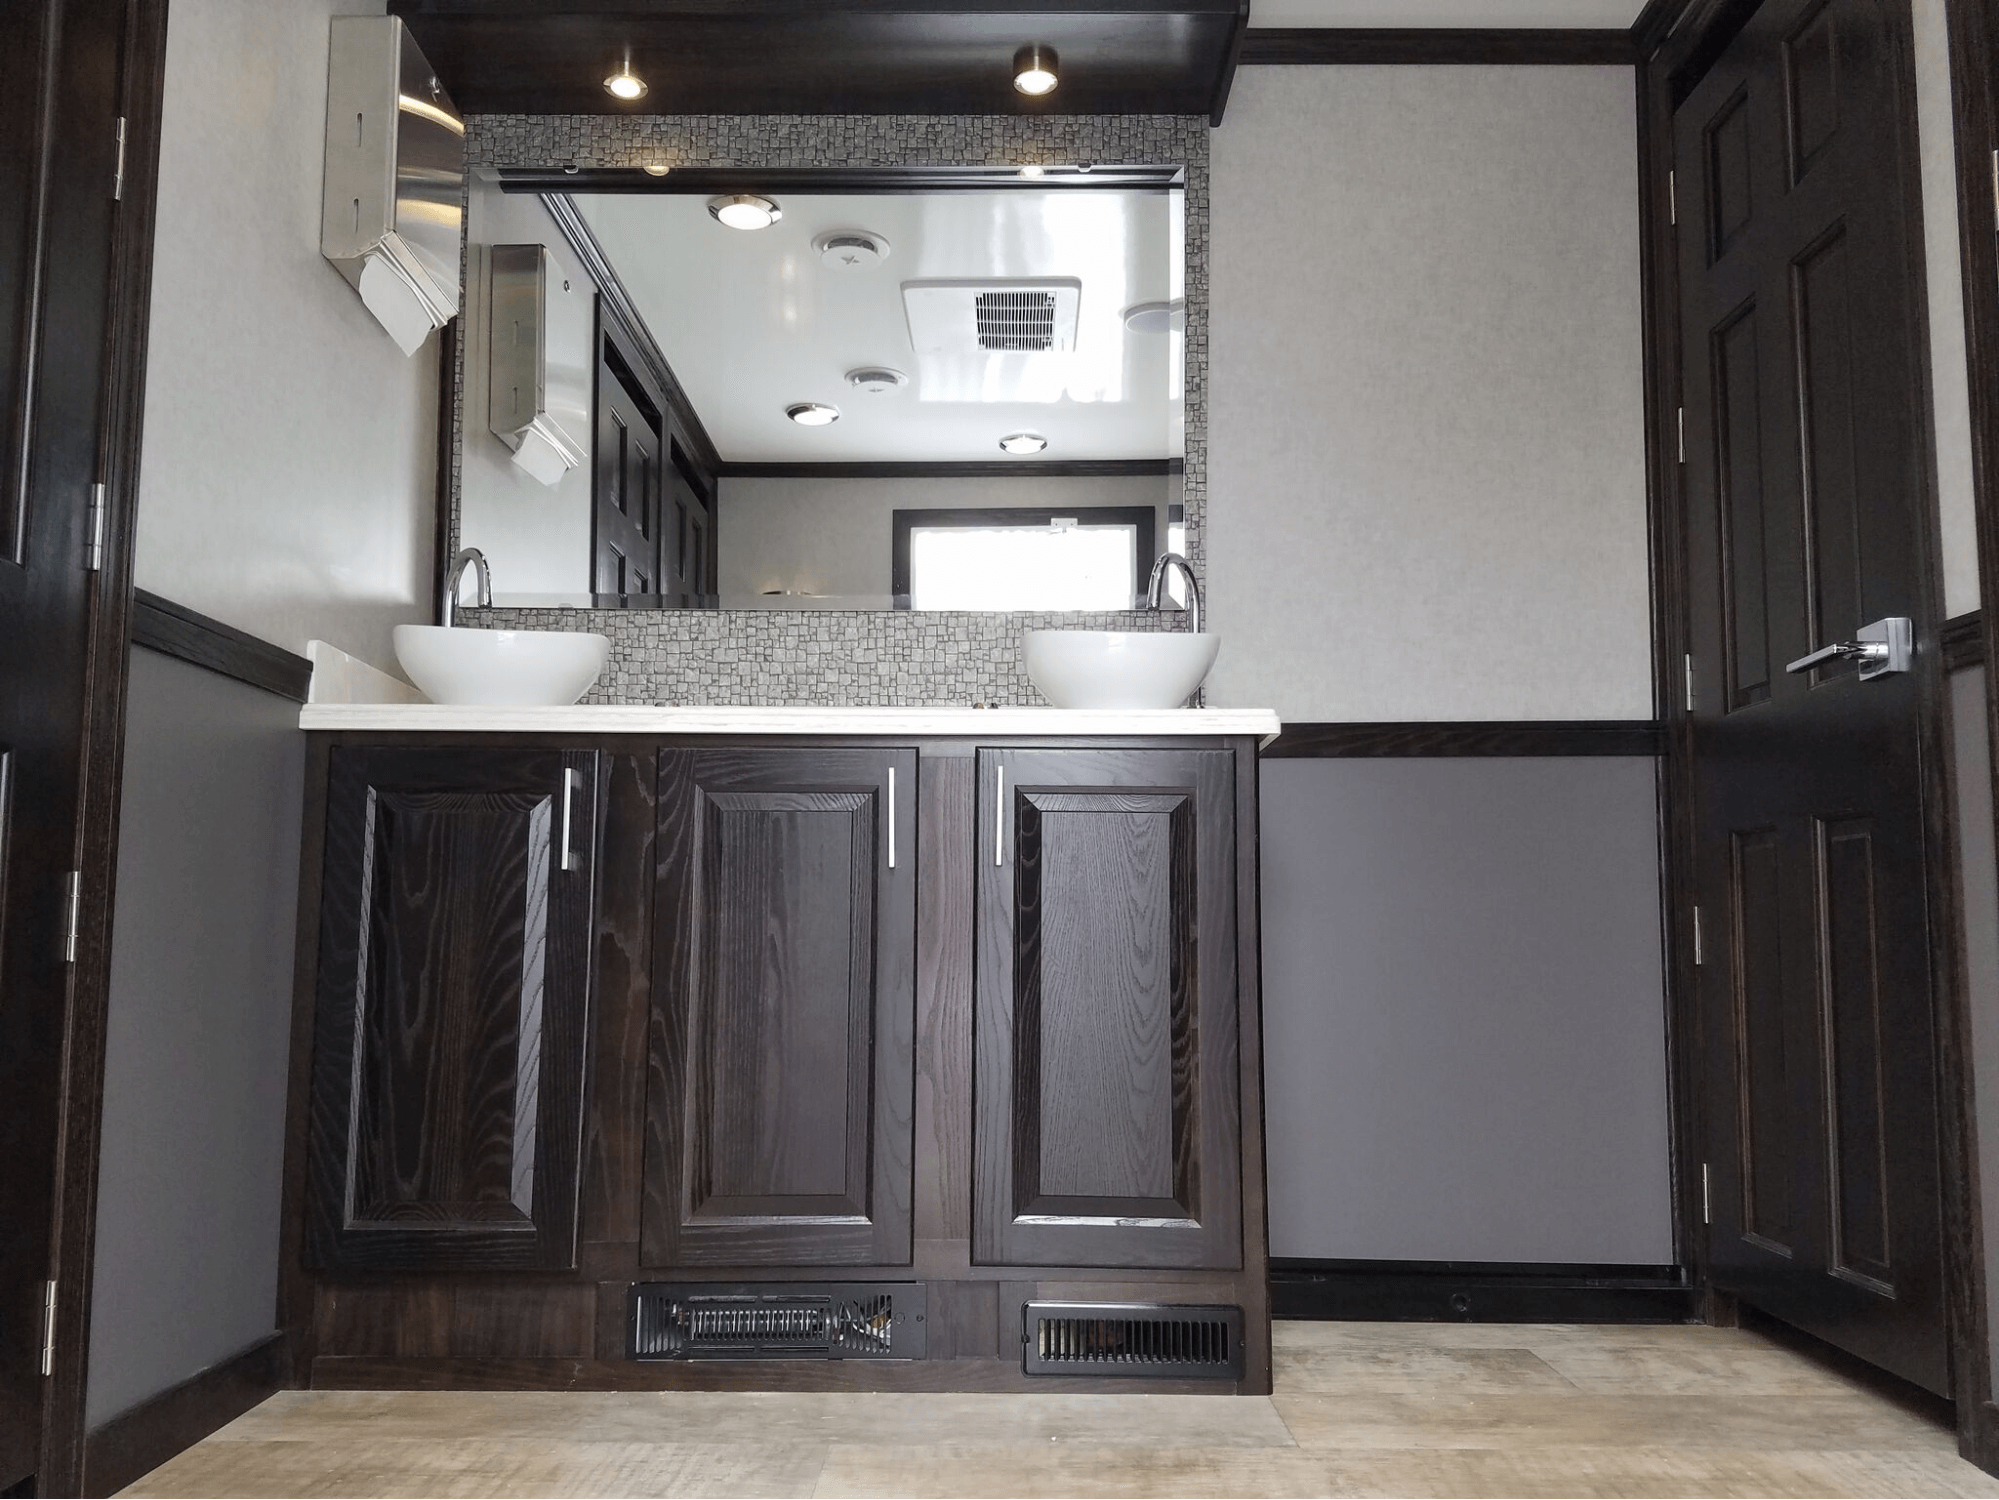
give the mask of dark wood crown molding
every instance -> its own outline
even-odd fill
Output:
[[[135,590],[130,635],[133,643],[303,704],[306,700],[313,666],[308,659],[144,590]]]
[[[1165,192],[1184,187],[1185,171],[1181,164],[1077,164],[1045,165],[1039,175],[1028,179],[1017,166],[771,167],[676,167],[657,175],[636,167],[581,167],[562,165],[499,168],[498,181],[504,192],[681,195],[709,196],[723,193],[896,195],[1019,190],[1042,192],[1058,190]]]
[[[1012,479],[1162,477],[1182,473],[1185,463],[1179,459],[1140,460],[994,461],[907,461],[795,463],[769,462],[726,462],[715,468],[717,478],[861,479],[1007,478]]]
[[[1428,65],[1635,65],[1640,59],[1632,31],[1610,29],[1272,28],[1249,30],[1238,58],[1242,66],[1423,64]]]
[[[1654,757],[1666,753],[1665,727],[1647,720],[1594,721],[1287,723],[1279,737],[1261,753],[1264,759],[1321,758],[1564,757]]]

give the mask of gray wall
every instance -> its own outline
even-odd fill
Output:
[[[1635,94],[1630,68],[1266,67],[1243,69],[1212,147],[1209,593],[1225,644],[1208,695],[1215,705],[1271,705],[1290,720],[1612,718],[1651,715]]]
[[[1276,760],[1262,767],[1262,848],[1266,1103],[1271,1254],[1292,1258],[1659,1264],[1673,1261],[1654,766],[1648,759]]]
[[[93,1425],[239,1351],[275,1329],[280,1192],[304,748],[295,703],[141,648],[132,657],[108,1026],[87,1419]]]
[[[1978,667],[1953,674],[1949,681],[1959,867],[1964,975],[1971,1028],[1975,1126],[1982,1222],[1988,1320],[1991,1330],[1999,1330],[1999,1145],[1999,1053],[1999,871],[1995,847],[1992,767],[1985,706],[1987,669]],[[1995,1343],[1991,1355],[1994,1382],[1999,1385],[1999,1343]]]

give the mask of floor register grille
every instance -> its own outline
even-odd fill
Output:
[[[636,1360],[917,1359],[925,1358],[925,1290],[919,1283],[845,1283],[841,1284],[641,1284],[631,1288],[630,1357]]]
[[[1142,1304],[1028,1302],[1023,1309],[1024,1369],[1030,1375],[1162,1376],[1240,1380],[1243,1372],[1243,1309],[1230,1306],[1173,1306]]]

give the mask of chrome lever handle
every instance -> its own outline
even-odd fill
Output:
[[[564,768],[564,781],[561,852],[560,869],[566,872],[578,869],[580,864],[574,847],[573,836],[573,806],[575,795],[581,784],[581,773],[573,768]]]
[[[1860,662],[1859,679],[1863,681],[1910,670],[1913,657],[1912,621],[1905,617],[1890,617],[1859,628],[1855,640],[1831,644],[1789,663],[1785,672],[1793,674],[1804,672],[1836,659],[1856,659]]]

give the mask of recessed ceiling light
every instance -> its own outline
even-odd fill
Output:
[[[908,383],[908,376],[900,371],[884,366],[876,367],[861,367],[849,371],[845,377],[849,385],[873,394],[887,394],[899,390]]]
[[[1028,455],[1040,453],[1048,447],[1048,440],[1040,434],[1031,432],[1022,432],[1009,435],[1000,439],[999,446],[1007,453],[1019,455]]]
[[[709,213],[725,226],[741,230],[757,230],[765,228],[782,218],[782,210],[776,202],[762,196],[747,194],[724,195],[708,201]]]
[[[648,162],[643,165],[643,169],[647,174],[657,177],[664,177],[670,170],[670,165],[666,163],[660,163]]]
[[[1038,44],[1030,44],[1019,49],[1014,58],[1014,86],[1018,92],[1031,96],[1044,96],[1054,91],[1059,81],[1056,49]]]
[[[629,52],[619,70],[604,80],[604,88],[619,100],[629,102],[643,98],[648,91],[648,85],[632,69]]]
[[[1177,300],[1147,302],[1136,304],[1126,309],[1123,315],[1124,326],[1131,332],[1153,334],[1170,332],[1184,325],[1183,304]]]
[[[838,270],[864,269],[877,264],[889,254],[890,246],[885,238],[871,231],[861,230],[840,230],[821,235],[812,242],[825,265]]]
[[[1018,175],[1024,178],[1035,179],[1043,177],[1046,169],[1040,164],[1026,164],[1019,168]]]
[[[830,425],[839,419],[840,414],[837,408],[822,403],[806,402],[791,405],[786,408],[786,415],[794,422],[805,427],[822,427]]]

